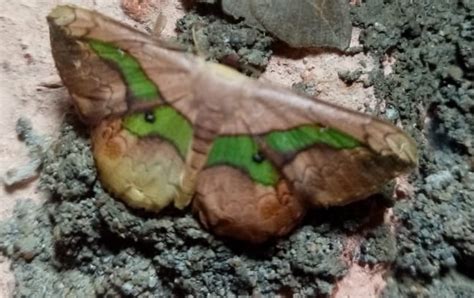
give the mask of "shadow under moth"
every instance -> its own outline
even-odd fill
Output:
[[[192,203],[192,208],[204,227],[219,235],[257,243],[289,233],[304,216],[308,208],[344,205],[375,193],[388,181],[416,166],[417,155],[415,142],[396,126],[370,116],[297,94],[285,88],[249,78],[226,66],[209,62],[192,54],[173,49],[158,40],[96,12],[71,6],[58,6],[48,16],[53,57],[62,80],[82,120],[91,128],[93,153],[101,182],[108,191],[132,207],[157,212],[171,204],[181,209]]]

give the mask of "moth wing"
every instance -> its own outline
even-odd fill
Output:
[[[135,29],[96,12],[73,6],[57,6],[48,16],[53,57],[63,82],[67,88],[82,119],[88,124],[96,124],[108,116],[120,116],[127,113],[142,111],[164,103],[163,98],[167,98],[171,102],[178,99],[187,99],[191,98],[189,74],[193,69],[195,60],[175,49],[168,48],[155,39]]]
[[[111,193],[125,201],[131,207],[155,211],[159,211],[178,199],[182,196],[181,189],[181,177],[186,168],[184,162],[174,146],[165,140],[155,137],[138,137],[123,127],[123,119],[105,119],[92,129],[92,146],[95,162],[102,185]]]
[[[305,204],[321,206],[342,205],[367,196],[377,191],[389,180],[411,169],[416,163],[416,146],[410,137],[393,125],[370,116],[296,94],[284,88],[248,79],[219,65],[209,64],[202,75],[208,79],[201,84],[202,93],[196,93],[197,107],[210,106],[209,111],[199,110],[207,117],[198,117],[194,124],[198,135],[200,130],[214,131],[215,138],[208,153],[205,167],[199,174],[197,185],[197,194],[193,205],[203,224],[218,234],[259,242],[288,232],[303,217]],[[186,108],[181,111],[186,115]]]
[[[412,169],[417,163],[416,145],[412,139],[399,128],[387,122],[374,117],[321,101],[305,97],[285,89],[255,81],[252,96],[241,98],[241,105],[247,106],[245,114],[241,113],[236,115],[237,119],[228,122],[230,128],[224,128],[235,132],[236,127],[231,128],[232,123],[240,123],[250,131],[260,144],[260,149],[279,170],[297,194],[307,199],[314,205],[322,206],[343,205],[368,196],[378,191],[390,180]]]
[[[223,165],[206,168],[199,174],[196,192],[192,207],[204,226],[219,235],[256,243],[260,243],[277,236],[282,236],[290,232],[302,219],[306,212],[304,202],[295,197],[286,181],[282,180],[274,185],[263,185],[255,182],[244,172],[240,169],[228,166]]]

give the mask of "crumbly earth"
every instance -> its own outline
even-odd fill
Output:
[[[246,26],[243,22],[236,23],[232,23],[218,16],[211,14],[206,10],[207,14],[199,14],[198,12],[194,11],[187,14],[177,22],[178,40],[180,43],[187,44],[195,48],[197,53],[211,60],[225,64],[238,69],[250,75],[256,75],[266,67],[272,54],[271,47],[273,40],[268,34],[258,29]]]
[[[15,296],[34,296],[40,293],[50,296],[143,296],[195,294],[201,296],[208,294],[227,296],[231,294],[298,294],[327,296],[334,295],[336,282],[347,274],[350,266],[344,259],[346,241],[355,235],[360,241],[356,261],[363,266],[387,266],[387,285],[382,295],[386,297],[424,296],[429,297],[474,297],[473,275],[474,257],[474,166],[472,140],[474,125],[474,5],[471,0],[445,1],[388,1],[368,0],[352,9],[354,23],[362,28],[361,39],[364,49],[377,57],[378,66],[370,74],[362,74],[358,71],[338,74],[346,84],[355,84],[365,75],[364,85],[374,87],[377,97],[388,102],[380,116],[399,122],[416,138],[420,148],[420,168],[409,179],[413,187],[404,200],[396,202],[378,197],[344,207],[313,211],[300,228],[289,237],[258,247],[248,246],[218,238],[204,231],[190,212],[167,211],[160,217],[130,209],[107,195],[98,182],[87,135],[83,127],[72,117],[67,118],[57,140],[44,157],[41,178],[42,187],[51,193],[53,199],[41,205],[25,199],[18,203],[11,218],[0,224],[0,251],[13,260],[12,267],[16,277]],[[294,86],[302,92],[314,93],[314,86],[307,82]],[[384,213],[392,206],[391,221],[384,220]],[[390,59],[394,58],[390,74],[386,75]]]
[[[396,221],[396,252],[389,260],[394,274],[383,295],[390,297],[418,295],[430,297],[472,297],[474,293],[473,273],[474,269],[474,166],[472,137],[474,133],[474,1],[381,1],[371,0],[352,10],[355,24],[364,28],[360,38],[364,49],[379,56],[380,70],[373,73],[372,79],[377,97],[386,99],[393,106],[397,108],[399,117],[404,126],[416,139],[420,149],[420,164],[418,172],[411,180],[414,187],[414,193],[409,200],[399,201],[392,210]],[[396,59],[390,75],[384,77],[382,68],[388,55]],[[375,262],[387,261],[387,254],[370,254]],[[368,239],[369,247],[376,246],[380,239],[377,235],[373,240]]]
[[[45,157],[41,180],[42,187],[50,191],[54,199],[41,207],[29,201],[19,204],[15,210],[13,219],[1,225],[0,236],[5,240],[0,245],[0,249],[14,260],[13,267],[18,281],[16,294],[21,296],[33,293],[39,284],[46,284],[45,293],[55,292],[59,297],[68,294],[76,295],[83,292],[103,295],[148,296],[159,294],[218,294],[224,296],[231,294],[268,294],[288,291],[308,295],[329,295],[333,290],[334,283],[346,274],[348,265],[342,258],[344,239],[368,222],[373,221],[374,214],[368,211],[380,203],[375,199],[344,208],[336,208],[326,213],[316,211],[299,230],[286,239],[282,239],[266,245],[255,247],[216,238],[204,230],[190,212],[167,211],[160,217],[130,209],[104,192],[96,176],[88,138],[77,122],[70,120],[74,125],[67,123],[63,125],[60,137]]]

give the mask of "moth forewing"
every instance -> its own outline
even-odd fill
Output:
[[[374,117],[321,101],[298,95],[283,88],[269,84],[253,81],[247,82],[241,81],[247,83],[241,86],[240,97],[236,99],[238,106],[220,129],[221,135],[249,135],[254,139],[261,152],[276,166],[283,177],[289,181],[295,191],[316,206],[344,205],[356,200],[362,199],[378,191],[385,183],[417,165],[416,146],[413,140],[397,127]]]

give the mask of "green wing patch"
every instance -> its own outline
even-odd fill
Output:
[[[207,166],[226,165],[238,168],[244,171],[256,182],[266,185],[275,185],[280,176],[276,167],[268,160],[261,156],[259,147],[251,135],[242,135],[238,136],[222,136],[214,140],[212,148],[208,157]],[[360,146],[359,142],[353,138],[336,130],[315,125],[307,125],[285,131],[277,131],[271,132],[263,136],[266,143],[270,148],[279,153],[295,153],[308,148],[317,144],[325,144],[336,149],[351,149]]]
[[[334,129],[322,127],[315,125],[307,125],[284,131],[274,131],[265,135],[265,142],[274,150],[281,153],[297,152],[308,148],[317,144],[324,144],[336,149],[351,149],[360,146],[360,143],[355,139],[348,135]]]
[[[90,40],[89,45],[99,57],[114,63],[119,69],[124,79],[130,90],[137,100],[142,100],[144,101],[157,99],[159,97],[159,93],[158,89],[152,81],[147,76],[138,62],[134,57],[122,50],[109,43],[107,43],[95,40]]]
[[[123,124],[126,129],[132,133],[140,137],[148,137],[157,136],[170,142],[175,146],[182,157],[186,157],[192,138],[193,130],[189,121],[173,108],[169,106],[159,106],[150,112],[144,113],[137,113],[124,117]]]
[[[222,165],[226,165],[238,168],[244,171],[250,176],[252,180],[260,183],[264,185],[275,185],[279,178],[278,172],[270,161],[263,159],[259,161],[256,157],[259,153],[258,146],[251,136],[223,136],[215,139],[207,161],[207,166]]]

